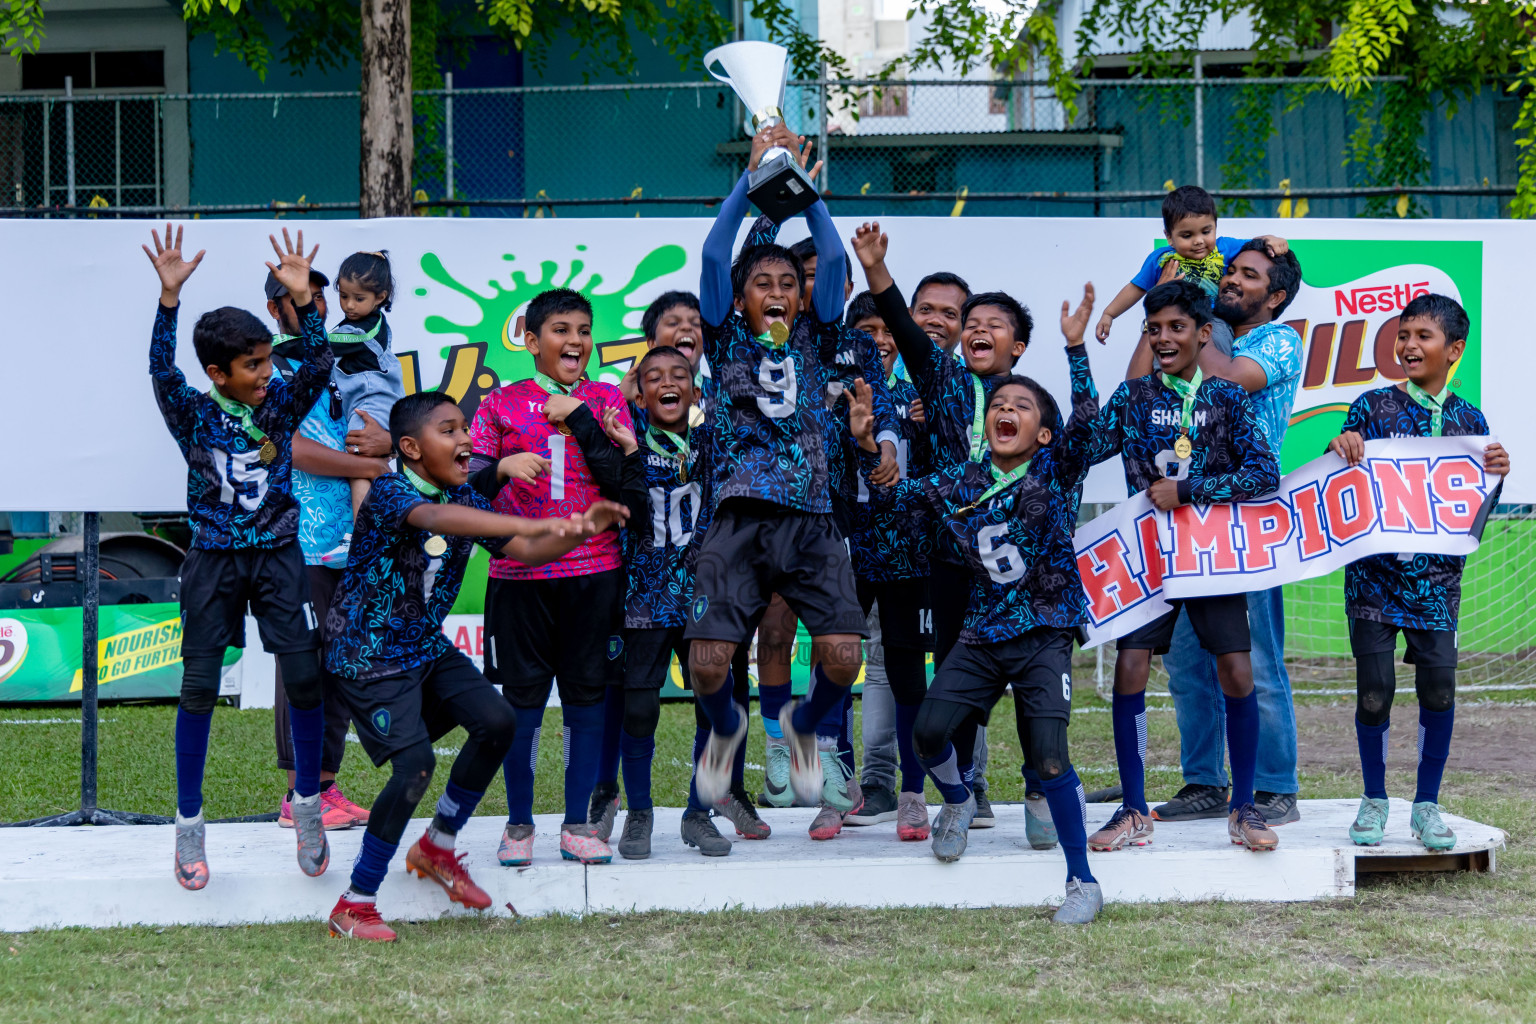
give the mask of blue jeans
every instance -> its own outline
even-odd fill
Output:
[[[1259,702],[1260,732],[1255,788],[1260,791],[1289,794],[1299,792],[1297,773],[1297,733],[1290,683],[1283,659],[1284,641],[1283,592],[1280,587],[1248,593],[1254,683]],[[1181,765],[1184,781],[1226,788],[1224,702],[1217,676],[1215,659],[1201,647],[1186,614],[1181,611],[1168,654],[1163,656],[1181,739]]]

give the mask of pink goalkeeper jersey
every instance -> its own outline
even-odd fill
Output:
[[[548,394],[532,379],[509,384],[488,394],[478,408],[470,431],[475,454],[497,459],[521,452],[530,452],[550,459],[550,471],[531,484],[516,479],[506,484],[493,503],[496,512],[530,518],[566,517],[586,511],[601,495],[575,438],[561,434],[542,412]],[[490,561],[490,576],[502,579],[547,579],[586,575],[622,567],[622,554],[618,531],[610,530],[589,539],[558,560],[533,568],[509,558],[495,557]],[[611,384],[581,380],[572,390],[572,396],[582,400],[599,422],[606,407],[617,407],[622,424],[634,429],[621,391]]]

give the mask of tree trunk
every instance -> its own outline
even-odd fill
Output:
[[[412,194],[413,134],[410,0],[361,0],[361,38],[362,42],[360,200],[362,217],[410,216]]]

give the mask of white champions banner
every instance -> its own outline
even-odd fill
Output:
[[[1484,474],[1482,456],[1488,437],[1447,437],[1367,441],[1364,460],[1353,468],[1329,453],[1284,477],[1275,495],[1239,503],[1182,507],[1160,513],[1142,493],[1078,529],[1073,543],[1089,606],[1088,647],[1120,637],[1168,612],[1168,600],[1248,592],[1325,575],[1351,562],[1370,555],[1403,553],[1469,556],[1475,549],[1502,478]]]
[[[316,267],[333,278],[342,258],[356,250],[389,250],[397,282],[390,321],[409,389],[444,389],[471,410],[492,387],[531,375],[531,362],[515,326],[532,295],[556,285],[579,289],[595,306],[593,377],[616,381],[644,346],[637,341],[642,311],[665,290],[697,291],[707,218],[418,218],[378,220],[180,220],[188,250],[208,253],[184,291],[177,361],[194,387],[210,386],[192,350],[193,326],[199,313],[227,304],[248,309],[269,323],[262,288],[273,230],[303,228],[307,245],[320,244]],[[149,220],[6,220],[0,274],[10,298],[0,352],[0,510],[174,511],[185,507],[186,468],[155,407],[146,357],[159,286],[140,245],[149,241]],[[1536,462],[1536,418],[1529,413],[1528,255],[1536,246],[1536,223],[1509,220],[1457,221],[1223,219],[1218,230],[1234,238],[1269,232],[1287,235],[1303,266],[1303,286],[1283,317],[1303,338],[1296,397],[1282,456],[1283,469],[1296,469],[1322,450],[1360,393],[1403,379],[1393,353],[1397,314],[1412,297],[1430,290],[1448,293],[1467,306],[1473,329],[1452,389],[1482,408],[1518,466]],[[920,277],[937,269],[959,273],[978,291],[1007,290],[1034,310],[1033,342],[1017,366],[1066,401],[1069,384],[1056,321],[1062,300],[1077,301],[1087,280],[1097,287],[1100,310],[1131,276],[1162,233],[1157,218],[887,218],[890,269],[908,297]],[[1106,346],[1090,345],[1097,387],[1107,397],[1122,378],[1140,329],[1138,309],[1118,318]],[[1096,468],[1085,486],[1085,502],[1124,501],[1123,476],[1117,459]],[[1504,501],[1536,502],[1536,473],[1515,473]],[[785,243],[805,236],[804,221],[786,224]],[[838,217],[839,235],[850,239],[860,220]],[[329,323],[341,319],[332,288]]]

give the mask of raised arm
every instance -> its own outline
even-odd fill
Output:
[[[152,331],[150,351],[150,369],[157,402],[164,416],[169,417],[186,408],[199,394],[190,386],[175,362],[176,332],[181,288],[200,263],[205,253],[202,249],[189,261],[182,259],[182,228],[175,229],[174,238],[172,225],[167,222],[163,243],[158,231],[152,230],[153,253],[147,245],[141,246],[152,263],[160,283],[160,298]]]
[[[701,315],[704,322],[716,326],[722,325],[731,311],[733,294],[730,277],[732,253],[737,227],[749,208],[747,195],[748,175],[744,173],[721,205],[715,221],[705,240],[702,251],[702,268],[699,291]]]
[[[1069,489],[1080,485],[1091,467],[1092,444],[1099,411],[1099,400],[1089,364],[1088,350],[1084,343],[1086,329],[1092,315],[1095,293],[1090,282],[1085,286],[1083,299],[1074,312],[1064,300],[1061,312],[1061,328],[1065,341],[1071,384],[1071,411],[1061,437],[1052,446],[1053,466],[1057,483]]]
[[[812,299],[816,318],[825,324],[841,319],[844,308],[844,292],[847,276],[846,255],[825,203],[819,199],[805,213],[817,255],[817,270]]]
[[[500,553],[527,566],[535,567],[557,560],[576,548],[588,537],[624,523],[629,511],[616,503],[607,500],[597,502],[584,514],[565,521],[571,528],[562,534],[552,533],[537,537],[521,536],[515,537],[502,547]]]

